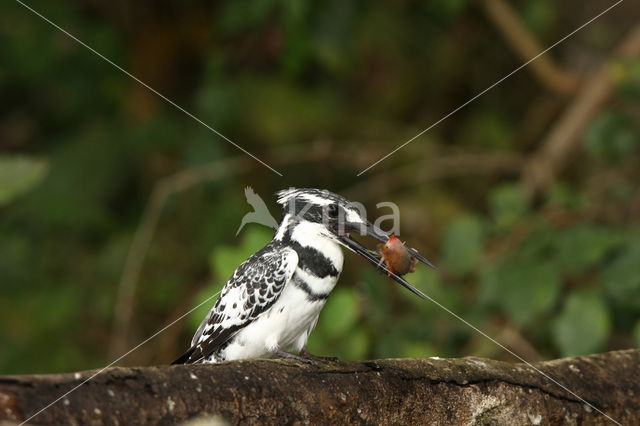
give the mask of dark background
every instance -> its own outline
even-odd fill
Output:
[[[640,125],[640,61],[613,55],[639,20],[640,4],[628,0],[545,55],[358,178],[358,173],[531,58],[520,50],[532,38],[545,49],[614,3],[600,0],[523,0],[510,2],[458,0],[364,2],[353,0],[317,2],[266,0],[203,2],[138,1],[28,2],[32,7],[283,174],[279,177],[16,2],[1,0],[0,35],[0,373],[41,373],[102,367],[216,292],[240,262],[271,238],[271,229],[250,223],[235,237],[242,216],[251,210],[244,197],[244,186],[252,186],[279,219],[273,192],[293,185],[326,188],[367,204],[371,220],[390,211],[374,206],[379,201],[395,201],[401,208],[401,236],[441,268],[437,272],[422,267],[407,280],[526,359],[535,360],[640,346]],[[345,270],[310,340],[310,351],[345,359],[473,355],[512,360],[511,356],[432,303],[419,300],[352,254],[346,254]],[[195,329],[214,299],[119,362],[123,365],[168,363],[186,348]],[[591,112],[566,115],[598,83],[611,80],[609,93]],[[561,144],[571,149],[540,156],[546,147]],[[516,21],[491,8],[511,5]],[[568,120],[577,130],[551,138]],[[558,163],[551,174],[545,166]],[[505,25],[517,35],[505,35]]]

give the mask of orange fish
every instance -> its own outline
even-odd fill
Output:
[[[415,266],[418,262],[418,259],[412,256],[404,243],[392,234],[389,237],[387,242],[379,245],[380,249],[381,261],[384,261],[389,271],[397,275],[403,275],[415,271]]]

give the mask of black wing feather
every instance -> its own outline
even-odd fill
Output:
[[[286,282],[290,280],[297,265],[298,259],[296,252],[277,241],[273,241],[250,257],[238,267],[223,289],[219,298],[210,312],[201,324],[192,340],[192,346],[179,358],[171,364],[194,363],[208,357],[221,347],[234,335],[271,307],[278,299]]]

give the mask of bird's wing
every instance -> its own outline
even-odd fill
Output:
[[[192,347],[174,363],[193,363],[209,356],[237,332],[250,323],[273,305],[280,295],[286,283],[291,279],[298,263],[298,254],[292,249],[271,243],[253,255],[238,267],[223,289],[219,298],[212,309],[199,327],[191,342]]]

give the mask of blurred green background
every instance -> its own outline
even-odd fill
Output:
[[[548,59],[581,84],[556,91],[527,67],[360,177],[355,175],[523,63],[481,1],[455,0],[366,2],[354,0],[316,2],[271,0],[227,1],[50,2],[31,0],[28,4],[282,173],[282,178],[250,158],[17,3],[3,0],[0,30],[0,373],[44,373],[101,367],[218,291],[238,264],[272,237],[271,229],[250,223],[235,237],[242,216],[251,210],[244,197],[244,186],[252,186],[280,218],[272,193],[289,185],[326,188],[367,204],[371,220],[390,211],[376,208],[378,201],[393,201],[401,207],[401,236],[440,267],[439,272],[421,268],[407,280],[526,359],[535,360],[640,346],[640,60],[608,60],[640,15],[639,4],[627,1],[553,50]],[[512,360],[508,354],[432,303],[419,300],[352,254],[346,254],[345,269],[308,344],[312,352],[347,359],[473,355]],[[533,195],[524,184],[527,166],[589,76],[605,62],[616,87],[579,132],[576,146],[555,178]],[[607,1],[518,0],[510,3],[523,27],[546,48],[612,4]],[[185,349],[212,300],[122,360],[121,365],[168,363]],[[131,298],[118,288],[139,225],[149,225],[135,256],[141,259],[139,277],[128,275]],[[117,323],[115,311],[130,312],[130,319]]]

